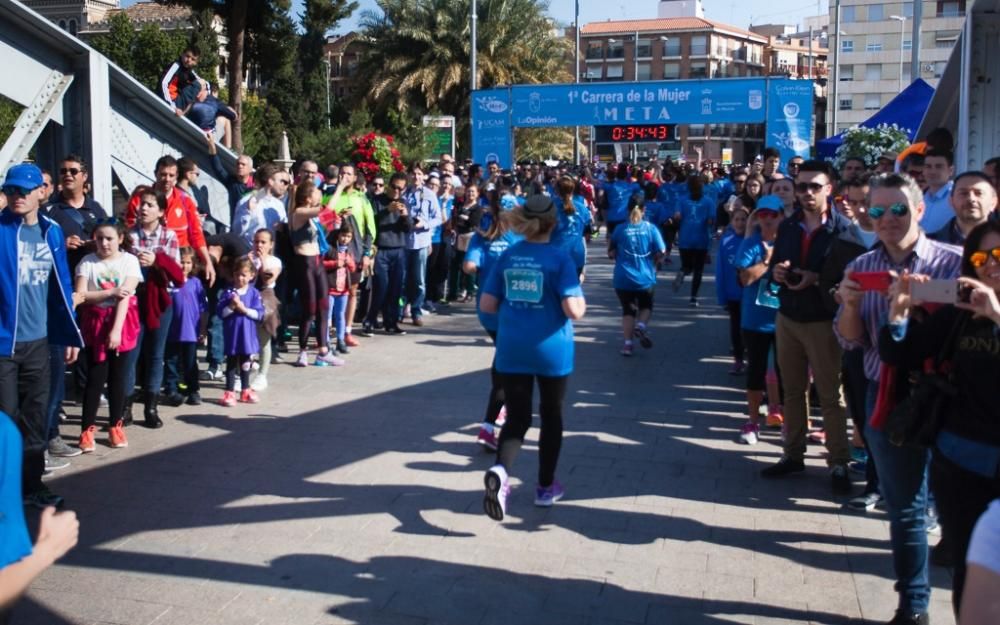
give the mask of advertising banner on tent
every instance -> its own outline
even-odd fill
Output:
[[[513,150],[512,129],[510,121],[509,88],[478,90],[473,93],[471,107],[471,120],[473,141],[472,157],[474,162],[484,165],[492,161],[497,162],[503,168],[510,168],[513,164]]]
[[[791,157],[798,156],[808,158],[810,154],[813,107],[813,81],[782,79],[771,79],[769,83],[766,128],[767,133],[766,146],[777,148],[781,153],[781,162],[786,164]]]
[[[589,126],[627,123],[646,124],[682,123],[686,124],[759,123],[765,120],[765,79],[716,79],[607,84],[526,85],[511,87],[512,123],[514,127]]]

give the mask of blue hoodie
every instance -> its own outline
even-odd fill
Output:
[[[722,307],[731,302],[741,302],[743,287],[739,284],[738,273],[739,269],[735,266],[738,251],[745,237],[734,232],[731,228],[727,228],[721,239],[716,267],[716,293],[718,302]]]

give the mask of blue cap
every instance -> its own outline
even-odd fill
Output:
[[[27,191],[30,191],[40,187],[44,184],[41,170],[36,165],[28,163],[23,163],[10,167],[2,184],[3,187],[18,187]]]
[[[784,205],[782,200],[777,195],[764,195],[757,200],[756,207],[757,210],[770,210],[779,212],[783,211]]]

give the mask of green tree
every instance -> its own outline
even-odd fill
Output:
[[[191,17],[192,30],[187,43],[200,49],[201,55],[199,59],[198,70],[199,75],[215,83],[218,79],[221,59],[219,54],[220,44],[218,36],[214,26],[215,14],[210,10],[202,10],[193,13]]]
[[[13,130],[18,118],[23,110],[22,106],[0,94],[0,144],[6,142]]]
[[[377,0],[379,11],[362,12],[361,29],[370,44],[362,64],[359,92],[365,94],[379,120],[390,108],[409,113],[414,117],[436,110],[455,116],[460,122],[460,137],[468,138],[471,50],[470,23],[471,3],[467,0]],[[477,85],[484,88],[499,85],[567,81],[573,79],[568,64],[570,45],[568,40],[554,34],[552,21],[546,16],[547,4],[544,0],[479,0],[478,27]]]
[[[304,117],[310,132],[319,132],[327,128],[329,121],[326,110],[327,68],[325,54],[326,35],[342,20],[350,16],[357,8],[357,2],[349,0],[306,0],[301,18],[303,32],[298,42],[298,64],[303,93],[309,96],[304,100],[305,106]]]
[[[133,69],[131,73],[141,82],[155,92],[159,94],[159,82],[167,66],[179,57],[187,43],[187,36],[182,31],[165,32],[156,24],[146,24],[136,33],[133,50]]]
[[[133,56],[136,36],[135,27],[126,13],[122,11],[113,15],[109,20],[109,31],[95,36],[90,40],[90,44],[97,50],[125,71],[131,74],[135,72]]]

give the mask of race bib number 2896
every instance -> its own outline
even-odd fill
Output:
[[[529,269],[506,269],[504,273],[506,298],[511,302],[539,303],[542,299],[544,279],[544,274],[540,271]]]

